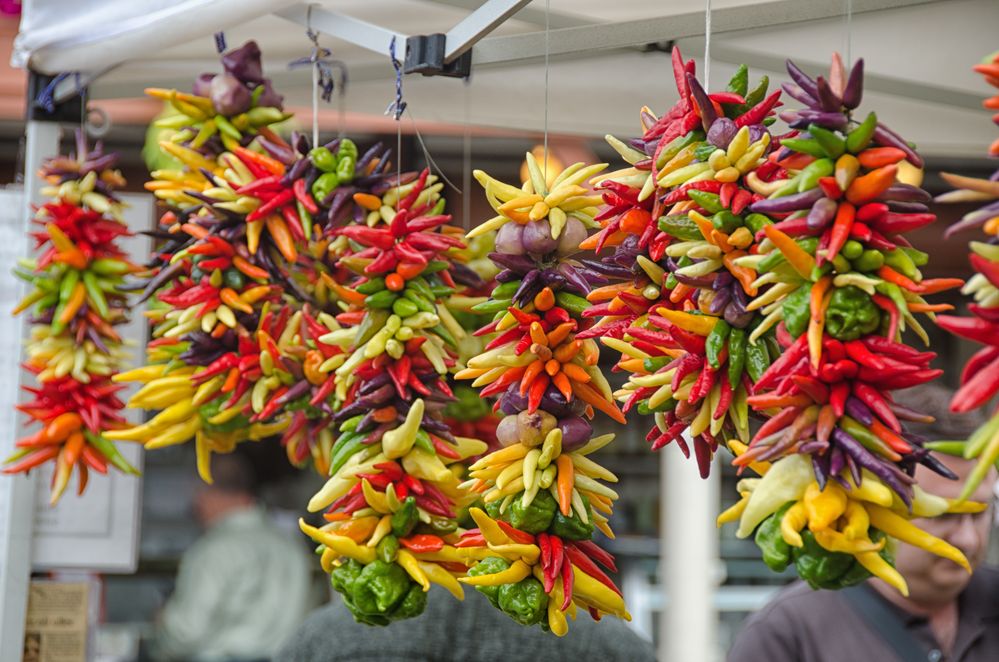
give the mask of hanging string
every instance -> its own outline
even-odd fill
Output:
[[[467,231],[471,230],[470,208],[471,204],[471,162],[472,150],[470,116],[470,77],[466,77],[464,81],[464,124],[463,147],[463,180],[462,211],[462,227]]]
[[[543,170],[545,181],[547,182],[549,156],[548,149],[549,132],[548,128],[549,108],[550,43],[550,0],[545,0],[545,48],[544,71],[544,161]]]
[[[413,131],[421,148],[428,167],[432,174],[436,171],[437,175],[456,192],[461,195],[463,191],[453,184],[445,175],[443,171],[433,159],[419,129],[412,111],[407,109],[407,114],[411,122]]]
[[[313,4],[307,6],[306,36],[312,43],[311,55],[291,61],[287,68],[292,69],[308,66],[312,68],[312,103],[313,145],[318,145],[318,135],[319,131],[318,122],[318,103],[320,98],[327,103],[331,101],[333,92],[337,87],[334,70],[339,72],[340,134],[341,138],[344,131],[343,102],[348,82],[348,76],[346,64],[342,61],[331,58],[332,51],[319,45],[319,32],[312,28],[311,19]]]
[[[396,37],[392,36],[389,46],[389,57],[395,73],[395,98],[387,107],[384,114],[392,114],[396,121],[397,135],[397,193],[401,186],[401,164],[402,160],[401,145],[401,118],[408,104],[403,100],[402,81],[402,63],[396,58]]]
[[[704,89],[710,93],[710,75],[712,22],[711,0],[706,0],[705,21],[704,67]]]

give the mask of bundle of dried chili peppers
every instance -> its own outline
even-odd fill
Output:
[[[937,323],[952,333],[984,345],[967,363],[961,376],[961,387],[951,400],[951,409],[956,412],[967,412],[987,405],[999,391],[999,245],[999,169],[987,180],[941,172],[943,179],[959,190],[943,194],[937,198],[937,202],[985,202],[982,207],[967,214],[947,230],[947,235],[974,228],[983,228],[988,240],[970,242],[970,262],[976,273],[961,290],[963,294],[973,296],[974,302],[967,305],[972,317],[938,316]],[[978,458],[979,462],[963,489],[961,496],[965,498],[975,490],[993,464],[999,467],[999,410],[965,442],[942,441],[929,444],[933,448],[962,455],[967,458]],[[973,68],[994,87],[999,88],[999,52],[995,52]],[[984,108],[999,110],[999,93],[983,101]],[[990,146],[989,156],[999,156],[999,139]],[[999,112],[992,117],[994,123],[999,124]]]
[[[36,375],[39,385],[23,387],[34,399],[16,407],[42,428],[16,442],[17,450],[7,461],[4,473],[26,472],[48,461],[55,461],[50,501],[54,505],[65,491],[74,468],[78,475],[78,493],[83,494],[91,471],[106,474],[109,463],[125,473],[137,473],[107,436],[126,424],[117,392],[122,388],[111,381],[123,359],[122,340],[114,327],[126,321],[128,304],[122,288],[124,276],[137,269],[115,243],[129,233],[121,218],[122,204],[113,191],[126,183],[114,167],[119,155],[105,152],[100,143],[89,149],[84,133],[77,132],[76,155],[55,157],[43,163],[39,175],[48,183],[41,192],[52,199],[37,209],[34,222],[43,229],[32,234],[41,253],[36,259],[22,261],[16,275],[31,284],[32,290],[13,312],[18,314],[34,306],[25,368]]]
[[[344,350],[338,365],[326,382],[342,404],[332,419],[338,431],[332,455],[331,478],[309,503],[309,511],[323,510],[328,524],[319,529],[301,522],[302,529],[321,545],[321,563],[357,621],[379,626],[422,613],[430,583],[439,583],[461,600],[463,591],[455,576],[463,574],[468,553],[458,549],[457,513],[475,497],[459,490],[459,475],[449,466],[484,452],[488,446],[479,440],[454,435],[443,420],[445,407],[455,399],[447,381],[456,364],[458,344],[466,333],[444,303],[458,289],[446,253],[464,244],[445,228],[451,217],[442,213],[443,201],[425,169],[416,180],[400,188],[393,205],[383,204],[378,212],[390,221],[348,225],[334,230],[334,235],[348,239],[352,250],[338,261],[354,274],[349,284],[337,286],[336,293],[352,306],[336,317],[345,327],[319,339]]]
[[[599,350],[595,341],[578,336],[589,324],[581,315],[590,286],[582,274],[583,264],[571,258],[585,238],[600,199],[581,185],[606,166],[578,163],[546,177],[531,153],[527,155],[528,179],[521,189],[498,181],[480,171],[474,172],[497,216],[468,233],[470,238],[497,228],[496,251],[488,256],[502,268],[489,300],[473,308],[495,318],[475,334],[492,337],[482,353],[468,360],[458,379],[472,379],[482,396],[498,397],[497,408],[504,414],[495,433],[502,448],[474,462],[463,487],[483,500],[469,511],[477,527],[465,531],[456,546],[468,555],[469,571],[459,580],[482,591],[494,605],[522,625],[538,625],[562,637],[568,630],[567,618],[579,607],[587,609],[596,620],[606,613],[629,619],[621,594],[602,567],[615,572],[614,559],[591,540],[595,528],[613,537],[606,522],[617,494],[598,480],[617,481],[614,475],[587,457],[614,439],[612,434],[593,437],[589,420],[598,409],[623,423],[608,385],[597,365]]]
[[[731,442],[737,467],[755,466],[764,478],[740,482],[741,499],[719,521],[739,519],[739,537],[755,534],[768,565],[778,570],[793,562],[799,575],[815,587],[840,588],[875,574],[905,593],[905,580],[893,569],[883,534],[914,544],[970,568],[961,551],[910,524],[910,518],[980,510],[985,505],[960,503],[925,494],[912,478],[917,463],[948,477],[955,476],[923,446],[924,439],[907,431],[903,422],[928,419],[894,402],[891,391],[931,381],[942,372],[928,367],[934,353],[919,351],[901,342],[906,327],[928,341],[914,313],[933,314],[950,306],[926,303],[923,296],[961,285],[958,279],[924,279],[919,269],[929,260],[927,254],[912,248],[902,235],[936,219],[926,205],[930,197],[919,187],[898,179],[902,160],[920,168],[922,161],[909,145],[870,113],[862,120],[853,118],[863,91],[863,60],[858,60],[849,72],[835,55],[829,76],[812,79],[788,61],[788,71],[793,81],[783,89],[807,108],[780,113],[796,133],[780,138],[781,149],[768,158],[785,171],[782,177],[756,190],[769,196],[748,207],[776,222],[763,224],[757,251],[735,263],[763,275],[755,282],[771,286],[749,305],[766,314],[758,329],[775,327],[782,354],[755,382],[747,404],[766,420],[747,445]]]
[[[608,135],[608,141],[632,167],[609,174],[597,183],[607,207],[598,217],[604,228],[584,244],[598,250],[614,246],[613,252],[587,266],[612,282],[591,292],[588,300],[597,304],[584,313],[602,320],[585,334],[602,336],[602,342],[623,354],[616,368],[630,374],[627,384],[615,394],[625,410],[654,415],[656,424],[646,436],[654,451],[674,441],[685,455],[691,454],[684,435],[689,435],[701,476],[709,474],[711,458],[721,441],[749,438],[748,394],[777,353],[773,335],[749,303],[769,281],[758,282],[755,271],[739,265],[739,260],[758,250],[762,225],[771,222],[748,207],[764,197],[753,188],[766,186],[783,172],[780,166],[765,160],[773,147],[768,127],[781,92],[767,93],[769,82],[764,76],[750,91],[747,67],[740,67],[724,92],[707,94],[696,79],[693,60],[684,61],[678,49],[673,49],[673,66],[680,100],[659,119],[647,108],[642,110],[643,137],[624,143]]]

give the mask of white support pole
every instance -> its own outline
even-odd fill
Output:
[[[275,15],[307,28],[310,22],[312,29],[330,36],[343,40],[379,54],[387,55],[391,39],[396,38],[398,52],[404,58],[407,35],[337,12],[313,6],[310,18],[308,2],[277,10]]]
[[[681,662],[691,660],[710,662],[716,659],[716,635],[717,615],[714,604],[718,564],[718,534],[714,523],[719,497],[719,487],[717,466],[707,480],[700,479],[694,458],[686,459],[674,444],[659,452],[662,479],[660,516],[661,546],[660,570],[663,599],[658,655],[660,662]]]
[[[446,51],[444,59],[444,63],[451,63],[467,51],[484,36],[489,33],[530,2],[530,0],[488,0],[448,31],[446,35]]]
[[[0,604],[0,660],[21,660],[28,590],[31,568],[31,545],[34,516],[35,474],[28,476],[3,476],[0,488]],[[4,258],[0,267],[0,279],[5,289],[19,295],[22,289],[20,282],[11,275],[14,260],[7,264],[8,256],[23,256],[27,249],[27,235],[33,215],[31,205],[41,202],[39,181],[36,174],[43,160],[57,153],[61,129],[57,123],[27,121],[25,134],[24,195],[21,199],[21,223],[10,232],[5,228],[2,237],[12,243],[0,251]],[[0,382],[0,402],[8,410],[0,419],[0,456],[7,456],[19,431],[18,419],[13,410],[24,373],[14,367],[15,378]],[[6,338],[0,339],[12,356],[18,356],[25,325],[23,317],[5,320],[13,332]]]

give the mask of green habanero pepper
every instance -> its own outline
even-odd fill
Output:
[[[341,182],[346,183],[352,181],[355,175],[355,166],[356,162],[354,158],[348,157],[342,157],[338,163],[336,169],[336,174]]]
[[[338,160],[345,158],[351,158],[356,161],[358,154],[358,149],[355,143],[350,138],[345,138],[340,143],[336,156]]]
[[[500,609],[520,624],[530,626],[538,623],[545,618],[549,599],[541,583],[533,577],[528,577],[514,584],[505,584],[499,587],[497,603]]]
[[[423,591],[422,587],[414,582],[411,582],[409,589],[403,599],[394,610],[390,614],[392,620],[400,620],[419,616],[425,609],[427,601],[427,593]]]
[[[407,536],[412,530],[418,521],[418,515],[415,497],[407,496],[400,509],[393,513],[391,520],[392,531],[396,536],[403,537]]]
[[[332,152],[326,147],[319,146],[310,150],[308,156],[311,161],[317,168],[325,173],[335,172],[337,165],[337,161]]]
[[[497,519],[501,518],[501,512],[500,512],[502,501],[497,499],[484,504],[483,508],[488,515],[493,519]]]
[[[736,328],[732,328],[729,334],[728,343],[728,376],[730,385],[734,388],[740,383],[746,360],[746,350],[748,335],[744,329]]]
[[[720,367],[720,356],[723,350],[726,346],[731,326],[723,320],[719,319],[709,334],[706,339],[706,356],[708,363],[712,368],[716,369]]]
[[[881,311],[868,295],[862,290],[854,286],[848,286],[841,288],[835,288],[829,302],[825,317],[825,332],[832,337],[845,342],[859,338],[878,329],[881,321]],[[808,311],[806,305],[806,316]]]
[[[338,175],[334,172],[327,172],[316,179],[311,188],[311,193],[317,202],[323,203],[330,193],[339,186],[340,182]]]
[[[379,558],[372,562],[367,564],[353,583],[353,593],[356,606],[367,613],[384,614],[400,603],[410,588],[411,581],[405,570],[395,563],[386,563]]]
[[[805,283],[785,298],[782,304],[783,318],[788,332],[796,338],[806,331],[810,317],[810,295],[812,283]]]
[[[467,575],[472,577],[477,576],[495,574],[508,569],[510,564],[504,559],[499,557],[487,557],[467,571]],[[485,595],[490,602],[495,607],[499,607],[498,601],[500,586],[476,586],[476,590]]]
[[[776,572],[781,572],[787,567],[791,559],[791,553],[790,546],[783,539],[780,528],[782,519],[794,502],[787,502],[777,511],[766,519],[757,527],[754,539],[762,554],[762,559],[769,568]]]
[[[580,517],[578,512],[574,509],[571,517],[563,516],[560,510],[556,512],[550,527],[550,533],[566,540],[589,540],[592,536],[594,528],[592,510],[588,498],[581,494],[588,520],[584,523]]]
[[[515,528],[533,534],[545,531],[549,528],[558,509],[558,505],[554,497],[546,490],[540,490],[525,509],[520,502],[524,492],[517,494],[501,517]]]
[[[838,588],[838,581],[848,570],[855,561],[854,557],[848,553],[830,552],[819,545],[811,531],[806,529],[801,532],[803,544],[801,548],[791,548],[791,552],[797,573],[804,580],[814,589],[826,588],[827,589]]]

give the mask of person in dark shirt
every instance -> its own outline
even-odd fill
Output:
[[[731,647],[727,662],[897,662],[999,662],[999,570],[982,565],[988,548],[995,508],[994,504],[982,513],[945,515],[937,518],[913,520],[917,525],[962,550],[975,570],[972,576],[953,562],[900,542],[897,546],[895,564],[908,583],[909,597],[904,597],[880,580],[874,579],[847,591],[869,592],[860,596],[839,591],[815,591],[799,580],[781,591],[762,609],[750,617]],[[947,497],[956,497],[975,463],[957,458],[944,458],[943,462],[959,475],[959,481],[950,481],[922,468],[916,474],[925,491]],[[995,500],[996,474],[994,468],[970,498],[989,503]],[[882,619],[876,626],[858,605],[858,597],[899,626],[886,628]],[[900,643],[892,644],[885,631],[896,630]],[[908,648],[912,654],[898,654],[900,645]]]
[[[485,662],[534,660],[576,662],[595,660],[602,662],[654,662],[655,656],[652,645],[641,638],[621,620],[609,616],[596,623],[582,610],[575,621],[569,621],[569,633],[561,638],[535,627],[523,627],[492,606],[478,591],[466,588],[464,601],[457,600],[438,587],[433,587],[429,596],[425,612],[417,617],[395,622],[384,628],[358,624],[339,598],[313,613],[298,632],[285,642],[274,657],[274,662],[402,662]]]

